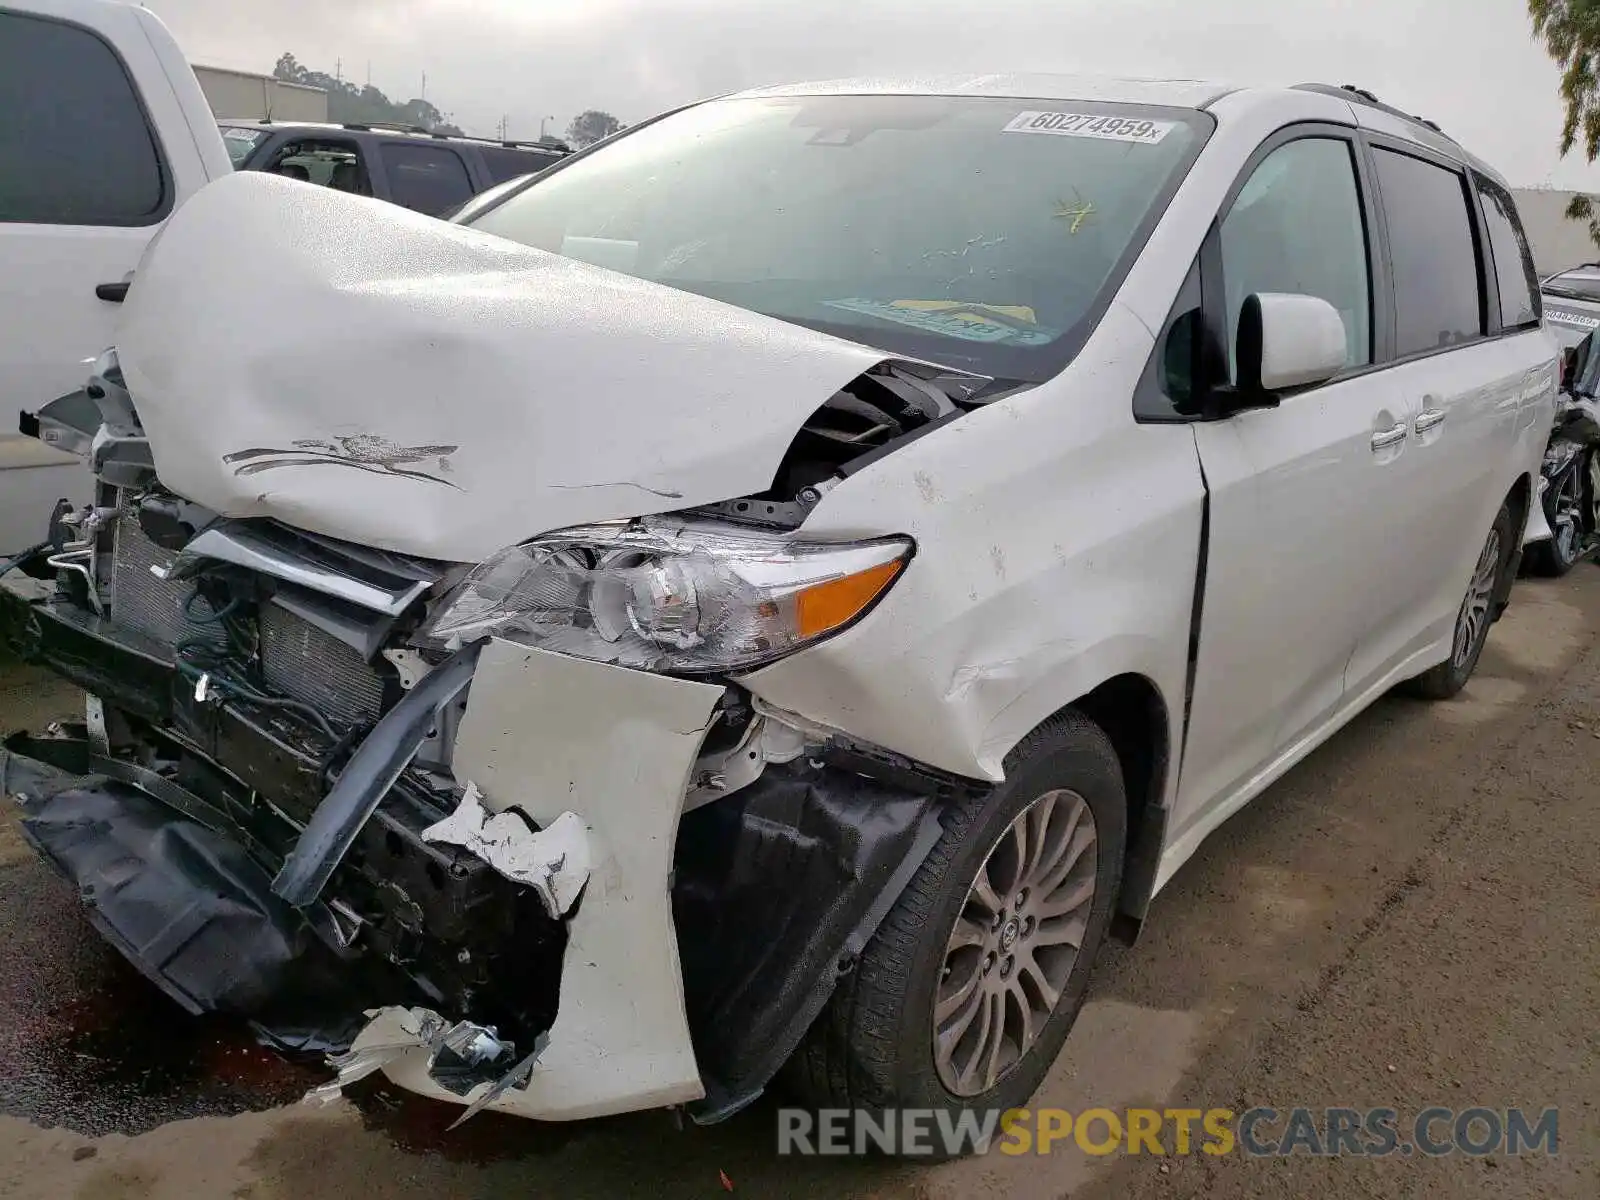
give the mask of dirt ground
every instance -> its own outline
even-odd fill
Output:
[[[0,1196],[132,1200],[553,1196],[786,1197],[1162,1197],[1594,1197],[1600,1194],[1600,859],[1595,836],[1600,780],[1600,569],[1583,565],[1565,582],[1522,581],[1467,693],[1442,706],[1386,698],[1217,833],[1158,899],[1141,943],[1105,954],[1091,1001],[1036,1104],[1084,1107],[1388,1106],[1410,1114],[1428,1106],[1560,1109],[1560,1154],[1541,1158],[1250,1159],[1240,1156],[1088,1158],[1074,1148],[1042,1158],[989,1156],[936,1167],[775,1157],[775,1113],[764,1103],[715,1129],[678,1129],[664,1113],[556,1127],[485,1116],[448,1135],[453,1113],[376,1086],[321,1110],[297,1102],[318,1070],[285,1064],[255,1049],[244,1030],[187,1019],[103,948],[78,915],[76,903],[0,821]],[[42,675],[0,668],[0,729],[73,713],[77,699]]]

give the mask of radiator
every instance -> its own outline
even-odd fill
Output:
[[[339,721],[354,724],[374,721],[382,714],[383,680],[355,649],[310,622],[270,602],[262,606],[259,620],[261,661],[265,680],[273,689],[313,707]]]
[[[354,649],[317,626],[269,601],[261,605],[258,618],[259,648],[263,678],[270,691],[312,706],[336,722],[355,724],[375,721],[382,712],[383,680],[376,670]],[[174,649],[182,642],[203,641],[220,645],[225,637],[217,624],[204,621],[210,610],[202,598],[192,605],[193,619],[183,608],[194,587],[190,581],[167,582],[149,572],[152,565],[168,566],[174,556],[149,540],[131,513],[116,523],[109,615],[114,623],[156,639]]]

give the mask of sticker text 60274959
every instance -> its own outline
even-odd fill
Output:
[[[1020,113],[1003,128],[1005,133],[1030,133],[1153,144],[1160,142],[1172,129],[1176,123],[1140,118],[1054,112],[1026,111]]]

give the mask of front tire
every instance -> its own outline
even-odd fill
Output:
[[[1487,640],[1509,566],[1515,556],[1515,533],[1512,507],[1508,501],[1500,510],[1481,551],[1454,627],[1450,658],[1408,682],[1407,689],[1413,694],[1428,700],[1447,700],[1462,691],[1474,672]]]
[[[920,1108],[958,1112],[1021,1107],[1033,1095],[1054,1061],[1083,1004],[1091,969],[1110,925],[1121,880],[1127,813],[1122,771],[1111,743],[1101,729],[1077,713],[1052,718],[1007,756],[1007,780],[986,794],[951,805],[941,817],[945,832],[834,996],[790,1064],[789,1081],[809,1103],[828,1108]]]

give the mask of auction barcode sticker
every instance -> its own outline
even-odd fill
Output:
[[[1581,328],[1595,329],[1600,327],[1600,319],[1593,316],[1556,309],[1546,308],[1545,313],[1546,317],[1553,322],[1570,325]]]
[[[1030,133],[1153,144],[1159,142],[1174,128],[1176,123],[1138,118],[1055,112],[1025,111],[1020,113],[1002,129],[1006,133]]]

